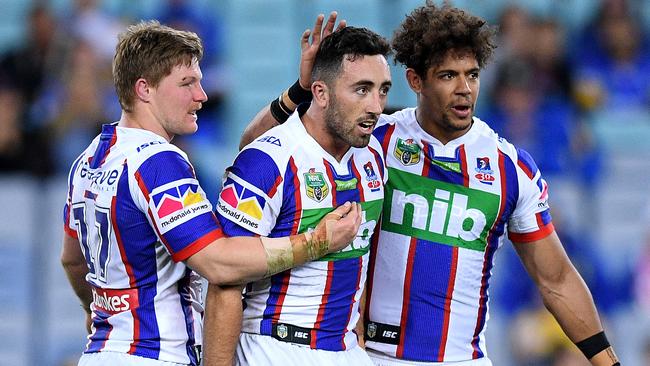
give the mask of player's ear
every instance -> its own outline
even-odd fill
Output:
[[[144,102],[148,102],[151,98],[151,87],[147,81],[147,80],[143,78],[139,78],[136,82],[134,86],[135,93],[137,98]]]
[[[319,106],[323,108],[327,107],[329,100],[329,89],[326,83],[321,80],[317,80],[312,83],[311,89],[313,97],[313,102]]]
[[[416,93],[420,93],[422,89],[422,79],[413,68],[408,68],[406,71],[406,78],[409,85],[412,90]]]

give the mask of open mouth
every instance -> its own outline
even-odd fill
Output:
[[[358,125],[364,134],[371,134],[373,130],[376,123],[376,121],[374,120],[365,120],[367,121],[360,122]]]
[[[460,118],[465,118],[469,116],[471,112],[471,106],[469,105],[455,105],[451,108],[454,113],[454,114]]]

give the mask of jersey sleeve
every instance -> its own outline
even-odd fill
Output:
[[[208,200],[196,177],[193,169],[186,157],[174,150],[163,150],[152,155],[141,164],[134,173],[133,178],[135,201],[139,203],[140,207],[148,216],[160,240],[176,262],[185,260],[215,240],[223,236],[223,232],[212,211],[212,205]]]
[[[517,173],[519,185],[519,195],[515,209],[508,222],[508,234],[511,241],[519,243],[525,243],[543,239],[549,235],[554,231],[548,201],[548,186],[546,182],[543,178],[533,159],[525,150],[517,149]]]
[[[238,155],[232,166],[228,168],[223,183],[223,187],[217,205],[216,212],[225,233],[230,236],[234,235],[241,236],[252,236],[256,235],[267,236],[275,225],[281,206],[281,195],[278,189],[282,183],[283,179],[277,164],[267,153],[255,148],[247,148]]]

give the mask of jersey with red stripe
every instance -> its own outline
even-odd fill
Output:
[[[471,129],[463,136],[444,144],[425,132],[417,122],[414,107],[389,115],[383,115],[374,134],[381,143],[389,173],[380,229],[372,248],[369,276],[366,321],[366,347],[400,359],[427,362],[449,362],[464,361],[486,357],[484,332],[488,314],[488,286],[495,255],[507,230],[510,240],[525,243],[544,238],[553,231],[548,204],[547,186],[530,155],[501,138],[483,121],[474,117]]]
[[[351,148],[339,162],[324,150],[306,131],[297,112],[282,125],[272,129],[241,151],[227,173],[217,207],[217,213],[226,235],[256,235],[279,237],[304,232],[315,227],[321,218],[335,207],[348,201],[359,202],[362,207],[362,223],[356,239],[341,251],[327,255],[323,258],[258,281],[247,286],[244,297],[243,332],[272,336],[277,339],[310,346],[314,349],[337,351],[348,349],[357,345],[356,335],[352,331],[359,317],[358,303],[365,284],[370,239],[380,215],[384,191],[385,167],[378,142],[373,137],[369,146],[364,148]]]
[[[89,269],[86,279],[92,288],[93,296],[92,310],[93,326],[85,353],[106,351],[127,353],[148,358],[179,363],[197,365],[198,361],[194,346],[201,343],[202,308],[199,277],[182,262],[223,234],[185,153],[158,135],[146,130],[119,127],[112,124],[103,126],[102,132],[76,160],[70,172],[67,202],[64,209],[65,232],[78,239]]]

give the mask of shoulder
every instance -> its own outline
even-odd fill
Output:
[[[506,155],[511,161],[531,179],[537,174],[538,168],[532,156],[525,150],[514,145],[504,138],[499,136],[488,124],[478,118],[475,118],[475,122],[479,130],[482,139],[489,139],[495,144],[499,151]]]

